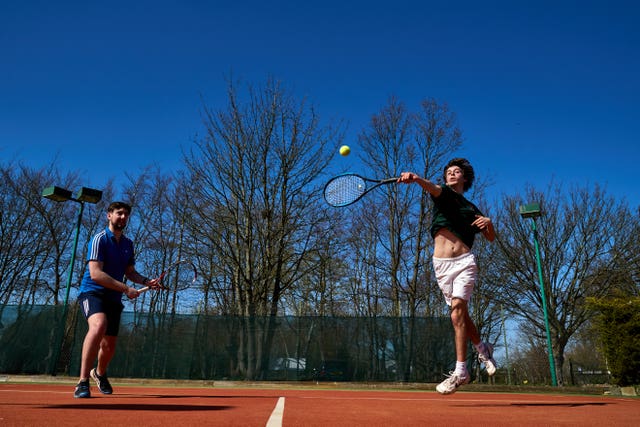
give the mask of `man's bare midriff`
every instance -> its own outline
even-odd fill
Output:
[[[467,253],[471,250],[464,244],[460,238],[447,229],[444,228],[439,230],[434,238],[434,252],[433,256],[436,258],[454,258]]]

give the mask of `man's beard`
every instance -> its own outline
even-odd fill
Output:
[[[113,222],[112,225],[115,231],[116,230],[121,231],[125,229],[127,224],[126,222]]]

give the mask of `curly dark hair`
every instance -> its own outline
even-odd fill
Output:
[[[444,168],[443,173],[443,179],[446,184],[446,173],[449,168],[453,166],[457,166],[461,168],[465,181],[463,188],[463,191],[466,191],[471,188],[475,177],[475,173],[473,168],[468,160],[464,158],[455,158],[450,160]]]

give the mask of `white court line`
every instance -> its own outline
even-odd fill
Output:
[[[282,425],[284,411],[285,399],[284,397],[280,397],[265,427],[281,427]]]

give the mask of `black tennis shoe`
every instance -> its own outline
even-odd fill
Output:
[[[80,381],[77,385],[74,392],[74,398],[89,398],[91,397],[89,380],[83,380],[85,381]]]
[[[106,375],[98,375],[95,368],[91,370],[90,375],[95,381],[99,389],[102,394],[112,394],[113,390]]]

